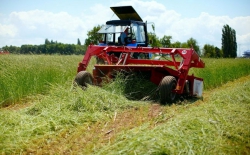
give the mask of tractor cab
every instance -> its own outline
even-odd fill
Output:
[[[99,45],[103,46],[107,45],[124,46],[132,46],[136,47],[140,46],[142,47],[146,47],[148,46],[147,27],[146,23],[143,22],[141,18],[133,8],[132,6],[122,6],[120,7],[111,7],[111,8],[116,15],[121,19],[119,20],[114,20],[108,21],[105,23],[107,24],[102,26],[98,33],[102,34],[102,39],[99,43]]]

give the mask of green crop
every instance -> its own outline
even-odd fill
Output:
[[[72,80],[72,78],[76,73],[78,62],[82,59],[78,56],[63,56],[55,55],[51,56],[47,55],[5,55],[0,57],[0,101],[0,105],[8,104],[12,104],[15,102],[17,102],[26,97],[31,96],[38,94],[44,94],[49,91],[50,85],[55,84],[62,85],[69,80]]]
[[[194,73],[195,76],[200,77],[204,79],[204,86],[205,90],[215,88],[222,85],[229,81],[232,81],[240,77],[249,75],[250,73],[250,60],[248,59],[216,59],[204,58],[203,60],[205,63],[205,68],[201,69],[193,68],[189,71],[189,75],[190,74]]]

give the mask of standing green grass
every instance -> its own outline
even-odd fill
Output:
[[[189,72],[190,74],[194,73],[195,76],[200,77],[204,79],[204,86],[205,90],[212,89],[222,85],[229,81],[231,81],[241,77],[246,76],[250,74],[250,60],[248,59],[218,59],[204,58],[202,59],[205,63],[205,68],[201,69],[192,68]]]
[[[69,80],[73,80],[73,79],[76,74],[77,64],[81,61],[83,56],[71,56],[49,55],[5,55],[0,57],[0,106],[12,104],[18,102],[26,97],[38,94],[43,94],[48,92],[50,85],[57,84],[62,85]],[[204,78],[204,83],[205,89],[211,89],[221,85],[227,82],[250,74],[250,59],[203,59],[207,66],[203,69],[191,69],[189,74],[194,73],[195,76]],[[92,59],[89,67],[87,68],[89,72],[92,72],[92,67],[95,62],[94,59]],[[139,95],[141,94],[137,92],[131,95],[134,100]],[[125,95],[130,92],[130,88],[126,87],[124,91]],[[139,85],[140,89],[145,89],[145,85]]]
[[[7,55],[3,56],[0,56],[0,101],[0,106],[8,104],[12,104],[28,96],[39,94],[43,94],[49,91],[49,86],[56,83],[62,85],[68,80],[72,80],[76,73],[77,63],[81,60],[82,56],[75,56],[45,55]]]

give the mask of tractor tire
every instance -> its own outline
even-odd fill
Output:
[[[89,72],[85,71],[80,71],[76,76],[74,80],[74,81],[76,84],[84,89],[85,87],[86,89],[88,84],[93,85],[93,78],[91,74]]]
[[[176,78],[172,76],[165,76],[162,80],[160,84],[159,85],[159,90],[160,102],[163,104],[169,103],[173,103],[174,102],[176,97],[176,93],[173,92],[173,91],[176,87],[177,84],[176,79]]]

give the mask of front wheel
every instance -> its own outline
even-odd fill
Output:
[[[176,93],[174,91],[176,87],[177,84],[176,79],[175,77],[171,76],[165,76],[162,80],[160,84],[159,85],[159,90],[160,102],[163,104],[168,103],[172,103],[174,102],[176,97]]]
[[[91,74],[89,72],[85,71],[80,71],[76,76],[74,80],[75,83],[79,86],[83,88],[86,88],[88,84],[93,85],[93,78]]]

